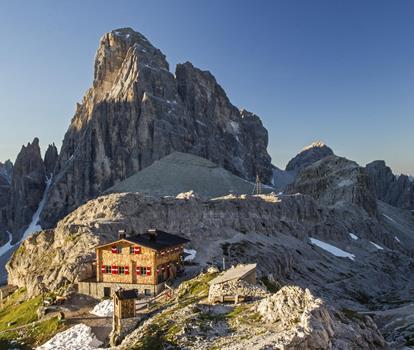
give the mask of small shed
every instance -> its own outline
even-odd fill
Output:
[[[119,339],[123,337],[126,333],[135,327],[144,316],[140,309],[143,305],[139,303],[145,298],[137,289],[124,290],[126,289],[118,289],[113,295],[114,312],[113,315],[113,325],[112,336],[114,340],[110,343],[115,344],[118,342],[114,339]]]
[[[246,300],[250,295],[249,291],[242,286],[252,285],[252,286],[256,285],[256,268],[257,264],[253,264],[240,264],[227,270],[209,282],[210,287],[209,290],[209,301],[214,302],[220,301],[218,302],[232,301],[236,302]]]

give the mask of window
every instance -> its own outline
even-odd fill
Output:
[[[101,273],[105,273],[107,274],[111,273],[111,266],[107,265],[102,265],[101,271],[103,272]]]
[[[111,247],[111,250],[113,254],[120,254],[122,253],[122,249],[121,246],[117,246],[115,245]]]
[[[119,266],[118,269],[118,274],[125,274],[125,267],[123,266]]]
[[[141,252],[141,247],[137,246],[130,246],[130,254],[140,254]]]
[[[146,276],[151,276],[151,267],[149,267],[137,266],[136,269],[136,273],[137,275]]]

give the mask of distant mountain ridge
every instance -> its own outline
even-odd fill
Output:
[[[390,167],[386,165],[385,161],[381,160],[377,160],[366,165],[366,168],[370,176],[372,182],[375,188],[375,191],[377,198],[393,206],[401,208],[414,210],[414,184],[407,175],[394,175]]]

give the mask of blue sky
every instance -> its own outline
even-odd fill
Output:
[[[2,34],[0,50],[0,160],[14,159],[23,144],[38,136],[43,148],[53,141],[59,146],[78,102],[92,82],[94,56],[99,40],[103,33],[116,28],[129,26],[142,33],[166,54],[172,71],[177,63],[189,60],[199,68],[210,70],[224,88],[234,104],[259,114],[269,132],[269,151],[275,164],[281,167],[303,147],[315,140],[322,140],[332,147],[336,153],[355,160],[362,165],[374,159],[384,159],[397,172],[414,174],[414,97],[414,1],[348,0],[305,0],[265,1],[217,0],[85,1],[10,1],[0,0],[0,30]]]

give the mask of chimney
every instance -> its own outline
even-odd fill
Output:
[[[124,239],[126,238],[126,234],[125,230],[119,230],[118,233],[119,239]]]
[[[149,238],[151,241],[155,241],[157,238],[157,229],[148,229],[148,232]]]

